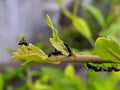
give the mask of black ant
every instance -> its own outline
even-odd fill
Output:
[[[103,68],[104,71],[107,71],[110,72],[114,70],[110,67],[106,68],[108,69]]]
[[[86,65],[89,69],[90,70],[94,70],[95,72],[102,71],[102,67],[96,68],[98,67],[92,66],[92,65],[87,63]]]
[[[59,51],[56,49],[55,48],[54,52],[53,52],[49,54],[48,53],[48,57],[52,56],[53,55],[62,55],[61,51]]]
[[[73,54],[71,49],[68,43],[66,42],[64,42],[65,47],[66,45],[67,50],[69,53],[68,57],[69,56],[72,56]]]
[[[67,42],[64,42],[65,48],[66,46],[68,53],[69,51],[69,55],[67,56],[72,56],[73,55],[72,51],[69,46]],[[56,48],[55,51],[49,54],[48,57],[52,56],[53,55],[63,55],[61,51],[58,51]]]
[[[117,71],[115,72],[120,71],[120,69],[118,68],[112,67],[114,71]]]
[[[23,45],[28,46],[29,44],[24,38],[23,36],[22,40],[19,41],[18,45]]]
[[[115,72],[120,71],[120,69],[113,67],[109,67],[106,69],[102,69],[105,71],[111,72],[112,71],[117,71]]]
[[[93,70],[97,72],[98,71],[103,71],[101,70],[111,72],[112,71],[116,71],[116,72],[120,71],[120,69],[113,67],[109,67],[106,69],[101,67],[97,68],[98,67],[92,66],[92,65],[87,63],[86,66],[90,69],[88,70]]]

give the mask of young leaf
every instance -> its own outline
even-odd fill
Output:
[[[101,26],[102,28],[104,25],[104,21],[105,23],[104,17],[100,11],[96,8],[90,5],[86,4],[82,4],[87,10],[91,12],[98,22]]]
[[[53,38],[50,38],[50,41],[53,46],[53,47],[62,52],[62,54],[68,55],[68,52],[66,47],[65,46],[63,41],[59,38],[58,34],[58,30],[54,27],[52,22],[49,16],[47,14],[47,20],[46,21],[47,25],[51,28],[53,36]]]
[[[25,61],[30,62],[28,61],[40,62],[45,61],[46,58],[47,60],[47,56],[42,50],[35,46],[30,43],[29,42],[29,46],[21,45],[22,46],[18,47],[17,52],[14,52],[13,55],[13,59],[19,61]]]
[[[120,44],[111,38],[109,37],[110,38],[105,38],[101,37],[97,39],[95,45],[95,54],[99,55],[103,60],[109,60],[115,62],[120,62]]]
[[[75,28],[75,30],[79,32],[81,34],[93,45],[93,43],[92,34],[88,25],[86,21],[81,18],[78,17],[71,14],[72,16],[71,20],[72,18],[72,23]]]

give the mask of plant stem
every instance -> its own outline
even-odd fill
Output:
[[[26,73],[27,73],[26,82],[29,88],[31,87],[32,83],[32,73],[30,68],[27,68]]]
[[[91,63],[89,62],[94,63],[116,63],[109,60],[102,60],[99,56],[95,55],[74,55],[69,57],[69,56],[60,55],[58,56],[52,56],[50,57],[50,61],[53,62],[54,65],[54,62],[60,62],[57,64],[65,62],[74,62],[87,63]]]
[[[73,14],[77,16],[77,12],[79,12],[78,9],[79,9],[80,1],[81,0],[76,0],[73,7]]]

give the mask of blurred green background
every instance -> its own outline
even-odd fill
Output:
[[[29,19],[32,19],[28,26],[34,26],[31,28],[32,27],[27,28],[23,25],[21,29],[30,29],[31,31],[25,31],[26,33],[29,32],[30,34],[24,36],[29,37],[28,38],[28,40],[36,45],[49,54],[49,53],[53,51],[53,49],[48,40],[51,35],[51,31],[49,29],[45,24],[45,18],[46,14],[50,15],[54,23],[55,27],[59,29],[59,33],[62,40],[67,41],[74,52],[80,54],[85,54],[92,55],[93,53],[94,43],[96,39],[97,38],[101,36],[102,37],[112,36],[114,39],[120,41],[120,1],[118,0],[47,0],[45,1],[51,3],[49,4],[45,4],[44,8],[47,9],[43,11],[41,10],[44,10],[39,7],[34,8],[36,6],[40,4],[34,3],[31,4],[32,1],[29,1],[30,7],[35,9],[37,9],[36,12],[40,12],[42,13],[38,13],[33,17],[39,17],[39,15],[43,15],[44,20],[43,18],[41,21],[42,16],[38,19],[32,17],[34,16],[28,16],[31,18],[25,19],[25,20],[29,22]],[[6,64],[1,63],[0,70],[0,90],[120,90],[120,72],[101,72],[87,71],[83,64],[79,63],[65,63],[58,65],[46,65],[48,64],[40,65],[35,64],[27,65],[23,66],[19,64],[16,64],[16,62],[12,61],[14,64],[10,65],[5,63]],[[16,46],[12,45],[15,47],[17,46],[17,38],[23,36],[22,34],[18,32],[14,38],[14,39],[11,40],[15,40],[14,45],[16,41]],[[15,50],[10,48],[9,50],[5,51],[6,52],[12,54],[11,53]],[[52,3],[55,3],[59,9],[55,9],[55,7],[52,8]],[[10,29],[15,29],[14,26],[16,25],[14,21],[13,19],[13,22],[13,28]],[[23,13],[28,13],[26,8],[26,11]],[[14,20],[17,17],[13,17]],[[2,61],[5,58],[1,58]],[[22,3],[18,0],[19,2],[16,3]],[[51,7],[50,10],[47,8]],[[31,11],[32,13],[30,14],[35,14]],[[26,26],[26,24],[28,22],[24,23]],[[39,23],[40,21],[40,25],[39,27]],[[26,2],[25,3],[29,6]],[[58,15],[57,17],[55,16]]]

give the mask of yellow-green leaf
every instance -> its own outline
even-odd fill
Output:
[[[60,51],[65,55],[68,55],[68,52],[66,46],[65,46],[63,41],[59,38],[58,34],[58,30],[54,27],[52,22],[49,16],[47,14],[47,20],[46,21],[47,25],[51,28],[53,37],[49,39],[51,40],[50,41],[54,48],[55,48]]]
[[[13,59],[19,61],[28,61],[26,62],[32,61],[37,62],[41,62],[46,59],[47,59],[47,55],[39,48],[29,43],[29,46],[22,45],[17,48],[17,52],[14,52],[13,55]]]

